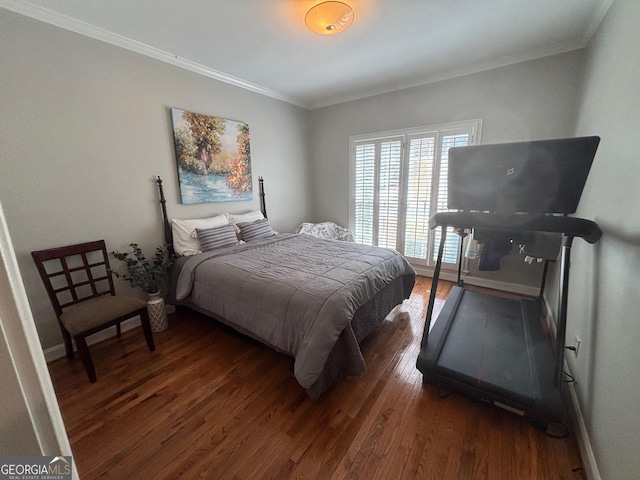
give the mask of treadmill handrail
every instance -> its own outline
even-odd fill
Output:
[[[590,220],[574,217],[525,214],[506,214],[482,212],[440,212],[432,216],[429,220],[429,228],[433,229],[439,226],[449,226],[457,228],[465,228],[486,227],[496,229],[500,229],[551,232],[561,233],[571,237],[580,237],[589,243],[594,244],[601,238],[602,232],[596,223]]]

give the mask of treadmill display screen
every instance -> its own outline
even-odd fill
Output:
[[[449,148],[448,183],[448,205],[449,209],[485,211],[500,213],[555,213],[570,214],[576,211],[592,163],[600,140],[598,136],[583,137]]]

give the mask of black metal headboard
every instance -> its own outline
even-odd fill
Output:
[[[167,216],[166,205],[166,200],[164,195],[162,181],[158,175],[156,182],[158,186],[159,198],[159,202],[161,206],[165,242],[167,245],[172,246],[173,242],[171,223]],[[265,218],[267,218],[266,201],[265,202],[264,184],[263,177],[259,176],[259,187],[260,209]]]

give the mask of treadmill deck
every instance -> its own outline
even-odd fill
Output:
[[[418,358],[417,366],[427,380],[448,383],[464,393],[501,405],[505,405],[523,415],[542,422],[557,421],[561,418],[563,410],[560,387],[554,386],[554,356],[540,324],[536,302],[528,299],[515,300],[469,291],[456,285],[452,291],[429,336],[429,342],[423,346]]]

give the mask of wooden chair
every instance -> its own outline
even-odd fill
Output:
[[[145,301],[135,298],[115,294],[114,284],[110,270],[108,256],[104,240],[90,242],[38,251],[31,253],[45,286],[59,322],[64,340],[67,358],[73,359],[72,336],[91,383],[96,381],[95,370],[86,341],[86,337],[109,327],[116,326],[118,338],[121,333],[120,322],[136,316],[140,317],[144,335],[150,351],[154,351],[155,347]]]

